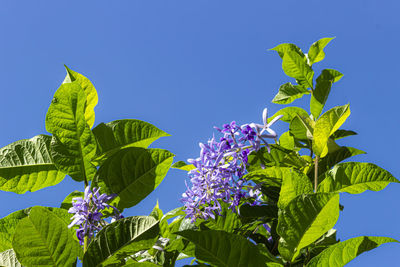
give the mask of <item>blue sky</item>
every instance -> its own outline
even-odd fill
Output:
[[[235,120],[239,123],[260,122],[263,108],[268,107],[271,114],[283,107],[270,103],[280,85],[292,80],[282,72],[280,58],[274,53],[266,50],[284,42],[295,43],[305,50],[315,41],[323,37],[337,36],[327,47],[325,60],[316,65],[316,74],[324,68],[335,68],[345,75],[332,89],[327,107],[350,103],[352,113],[343,127],[358,132],[358,136],[348,138],[339,143],[367,151],[367,155],[357,156],[354,160],[374,163],[390,171],[395,177],[400,178],[398,151],[400,144],[398,136],[400,126],[398,106],[400,95],[396,80],[400,71],[399,35],[400,23],[398,17],[399,3],[395,1],[343,1],[325,2],[313,0],[307,1],[148,1],[1,1],[0,6],[0,74],[1,86],[0,125],[0,146],[46,132],[44,121],[47,110],[53,95],[65,76],[63,63],[91,79],[99,93],[99,103],[96,109],[96,124],[124,118],[133,118],[147,121],[173,135],[156,142],[154,146],[168,149],[176,155],[176,161],[198,156],[198,143],[206,141],[213,133],[213,127]],[[391,184],[383,191],[341,196],[341,202],[345,207],[336,227],[342,240],[361,235],[381,235],[400,239],[400,207],[400,184]],[[60,185],[24,195],[1,192],[1,218],[18,209],[34,205],[56,206],[73,190],[82,189],[83,185],[66,178]],[[159,188],[138,206],[130,209],[127,215],[148,215],[158,198],[163,211],[180,206],[179,199],[184,189],[185,173],[172,169]],[[387,266],[396,262],[400,248],[399,244],[389,244],[361,256],[347,266]],[[286,124],[281,122],[275,128],[280,133],[286,132]],[[307,101],[295,101],[307,109]]]

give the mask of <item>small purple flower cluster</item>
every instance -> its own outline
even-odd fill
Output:
[[[77,236],[82,246],[84,242],[84,237],[87,236],[89,243],[96,233],[102,229],[102,227],[106,225],[106,222],[102,219],[103,213],[102,215],[101,211],[107,208],[111,208],[115,211],[112,217],[114,221],[123,217],[118,210],[118,209],[106,203],[112,199],[117,196],[115,194],[109,195],[103,194],[99,195],[100,188],[96,189],[96,188],[91,189],[90,186],[86,186],[84,194],[84,198],[78,197],[72,199],[72,207],[67,211],[75,215],[70,219],[73,220],[68,227],[70,228],[78,224],[80,228],[76,230]]]
[[[230,209],[235,212],[242,199],[247,199],[252,205],[256,205],[260,203],[261,194],[259,185],[253,186],[242,177],[246,174],[246,165],[248,162],[248,155],[253,151],[257,151],[261,146],[261,142],[270,150],[269,146],[265,139],[268,138],[276,138],[277,134],[269,127],[283,116],[277,116],[268,123],[267,118],[267,109],[263,110],[263,125],[253,123],[237,126],[235,120],[229,124],[224,124],[222,129],[215,127],[223,135],[218,142],[214,137],[207,142],[207,144],[200,143],[200,157],[196,159],[188,159],[189,164],[190,162],[196,168],[188,172],[192,185],[190,189],[186,183],[187,190],[182,195],[181,200],[185,207],[186,216],[194,222],[198,218],[206,219],[211,218],[215,218],[215,214],[220,214],[222,208],[220,201],[227,203]]]

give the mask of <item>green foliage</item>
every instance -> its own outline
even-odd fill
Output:
[[[349,162],[336,164],[332,170],[328,171],[324,180],[318,185],[318,192],[345,192],[353,194],[358,194],[368,190],[379,191],[385,188],[389,183],[394,182],[398,183],[400,182],[387,171],[371,163]]]
[[[258,250],[255,245],[241,236],[225,232],[226,231],[210,230],[201,231],[201,232],[191,230],[188,230],[177,233],[180,235],[189,240],[195,244],[195,257],[200,260],[216,266],[224,266],[228,267],[241,266],[267,266],[266,262],[270,261],[262,254]]]
[[[54,135],[51,144],[51,155],[58,169],[66,173],[77,181],[83,181],[92,180],[96,171],[96,167],[90,162],[96,152],[96,140],[88,125],[85,117],[86,103],[86,94],[80,85],[76,82],[62,84],[55,94],[46,116],[46,130]]]
[[[295,260],[301,249],[309,245],[315,241],[334,226],[339,216],[339,194],[319,193],[315,194],[301,195],[295,198],[283,209],[279,215],[279,220],[277,228],[277,231],[281,238],[279,242],[279,252],[281,253],[282,257],[289,261]]]
[[[28,191],[36,191],[42,188],[55,185],[62,181],[65,176],[63,172],[57,169],[50,154],[50,145],[51,137],[46,135],[39,135],[29,139],[19,140],[0,149],[0,190],[14,192],[20,194],[22,194]]]
[[[133,206],[137,204],[155,189],[161,182],[167,173],[172,163],[174,155],[167,150],[157,149],[147,149],[135,147],[131,147],[120,151],[106,160],[99,170],[98,173],[99,178],[104,181],[107,186],[112,192],[117,194],[120,198],[119,207],[125,208]]]
[[[146,148],[153,142],[159,138],[164,136],[168,136],[170,135],[147,122],[133,119],[127,119],[123,120],[118,120],[107,123],[101,123],[92,130],[96,138],[98,146],[95,161],[101,161],[111,156],[122,149],[129,147],[139,147]]]
[[[362,236],[360,237],[352,238],[348,240],[335,244],[329,247],[317,256],[312,259],[307,265],[307,267],[326,266],[343,266],[355,258],[362,253],[368,251],[377,247],[383,244],[391,242],[399,242],[391,238],[385,237]]]
[[[73,235],[65,222],[56,215],[43,207],[36,206],[32,208],[28,216],[20,220],[16,228],[12,243],[13,248],[21,264],[28,266],[38,266],[42,265],[46,266],[72,265],[80,253],[80,248],[77,242],[73,239]]]
[[[296,99],[300,98],[305,94],[309,94],[310,92],[306,89],[303,87],[297,85],[293,85],[290,83],[284,83],[279,89],[279,91],[272,101],[273,103],[280,104],[288,104],[292,102]]]
[[[236,208],[221,202],[221,212],[214,214],[216,218],[190,220],[181,206],[164,214],[157,202],[149,216],[134,216],[107,223],[103,221],[102,228],[90,242],[85,238],[83,249],[79,246],[74,228],[68,228],[72,215],[66,211],[71,208],[73,198],[84,196],[83,189],[92,181],[90,187],[101,187],[101,193],[116,194],[115,198],[107,203],[121,210],[138,204],[159,186],[170,167],[186,171],[195,169],[194,165],[179,161],[172,165],[174,154],[164,149],[148,148],[155,140],[170,135],[147,122],[134,119],[125,119],[99,124],[93,128],[95,119],[94,109],[98,101],[96,89],[86,77],[66,67],[67,75],[63,83],[56,92],[46,115],[46,128],[53,136],[41,135],[15,142],[0,149],[0,190],[21,194],[57,184],[67,175],[78,181],[84,181],[85,185],[70,193],[62,202],[60,208],[34,207],[14,212],[0,220],[0,266],[75,266],[79,257],[84,266],[174,266],[179,259],[192,258],[197,266],[343,266],[360,254],[386,243],[398,241],[385,237],[357,237],[341,242],[337,238],[334,226],[343,207],[339,203],[340,193],[359,194],[367,190],[380,191],[390,183],[400,183],[389,172],[371,163],[341,162],[351,157],[364,154],[362,150],[336,144],[336,140],[355,135],[355,131],[339,129],[350,115],[349,105],[335,106],[322,114],[334,83],[344,75],[334,69],[323,69],[314,82],[313,64],[325,58],[324,48],[334,38],[324,38],[311,45],[306,55],[294,44],[281,44],[270,50],[276,51],[282,60],[283,72],[296,80],[297,84],[285,83],[280,87],[272,103],[288,104],[299,98],[310,96],[310,114],[302,108],[293,106],[279,109],[267,122],[282,114],[281,121],[288,123],[288,128],[268,150],[265,146],[249,155],[244,180],[251,182],[242,189],[254,192],[262,191],[259,197],[252,195],[242,199]],[[99,217],[106,218],[114,213],[114,209],[108,206]],[[213,188],[208,188],[207,194],[221,194]],[[92,204],[93,196],[88,195],[86,200]]]
[[[124,263],[126,257],[144,249],[148,249],[153,246],[158,235],[159,231],[158,221],[153,216],[135,216],[122,219],[117,221],[104,227],[90,244],[83,258],[83,266],[101,266]]]

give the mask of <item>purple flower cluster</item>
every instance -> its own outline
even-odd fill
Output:
[[[99,195],[100,188],[96,189],[96,188],[91,189],[90,186],[86,186],[84,194],[84,198],[78,197],[72,199],[72,207],[67,211],[74,214],[71,219],[72,221],[68,227],[70,228],[76,225],[81,226],[76,230],[77,236],[82,246],[84,242],[84,237],[87,236],[89,241],[93,238],[95,234],[102,229],[102,227],[106,225],[106,223],[103,218],[101,211],[107,208],[112,208],[114,211],[113,217],[112,215],[113,220],[123,218],[118,209],[106,203],[111,200],[116,196],[115,194],[109,195],[103,194]]]
[[[187,190],[182,195],[181,201],[184,205],[187,216],[193,222],[198,218],[206,219],[211,218],[215,218],[215,214],[220,214],[221,209],[221,201],[229,204],[229,208],[235,212],[242,199],[246,199],[254,205],[260,204],[261,193],[259,185],[253,186],[242,177],[246,174],[246,165],[248,161],[248,155],[253,151],[257,151],[261,146],[261,142],[270,150],[269,146],[265,139],[270,138],[276,138],[277,134],[269,127],[283,116],[277,116],[268,123],[267,118],[267,109],[263,110],[263,125],[253,123],[243,125],[239,127],[234,121],[229,124],[224,124],[222,129],[215,127],[223,136],[217,142],[214,136],[206,144],[200,143],[200,157],[196,159],[188,159],[189,164],[190,162],[196,168],[188,172],[192,185],[190,189],[186,183]]]

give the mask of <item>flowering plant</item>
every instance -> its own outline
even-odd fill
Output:
[[[398,241],[388,237],[363,236],[341,241],[336,238],[335,225],[343,208],[339,202],[341,193],[360,194],[367,190],[380,191],[389,184],[400,182],[387,171],[371,163],[342,161],[365,152],[355,148],[338,145],[337,140],[357,133],[340,128],[350,114],[350,105],[337,106],[323,112],[331,88],[343,75],[334,69],[326,69],[314,80],[314,64],[325,58],[324,48],[333,38],[324,38],[312,44],[306,55],[295,44],[282,44],[272,49],[282,58],[282,70],[297,83],[284,83],[272,101],[277,104],[288,104],[306,95],[310,95],[310,112],[295,106],[284,107],[269,118],[266,108],[262,114],[262,124],[252,123],[241,125],[234,121],[216,129],[218,133],[205,143],[200,143],[200,154],[198,158],[173,163],[173,154],[167,150],[148,147],[153,141],[168,134],[146,122],[134,119],[118,120],[94,126],[94,108],[97,104],[97,93],[92,83],[84,76],[67,68],[67,76],[55,94],[46,115],[46,129],[51,135],[40,134],[30,139],[20,140],[0,149],[0,190],[21,194],[56,185],[67,176],[81,184],[82,191],[71,192],[58,208],[37,206],[14,212],[0,221],[0,266],[76,266],[78,258],[86,266],[174,266],[178,260],[189,258],[199,266],[343,266],[360,254],[386,243]],[[164,214],[157,203],[150,215],[123,217],[123,210],[139,203],[161,183],[171,167],[187,171],[186,191],[181,198],[183,206]],[[288,124],[288,131],[278,135],[271,127],[278,122]]]

